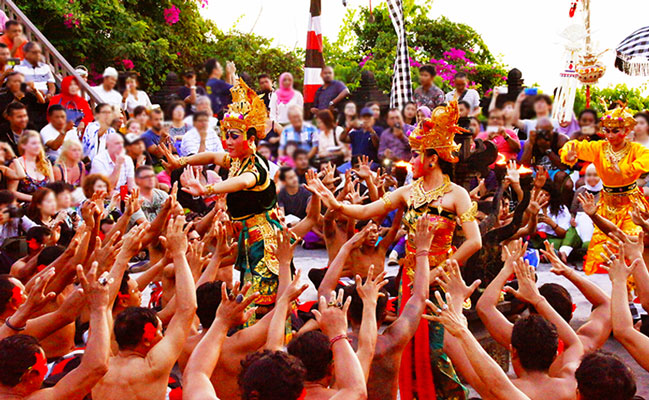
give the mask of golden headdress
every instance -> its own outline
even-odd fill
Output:
[[[459,115],[458,102],[454,100],[449,102],[447,106],[438,106],[431,112],[431,117],[423,120],[421,122],[409,136],[409,142],[412,149],[418,151],[423,151],[427,149],[434,149],[443,160],[454,163],[460,159],[452,153],[459,151],[460,146],[454,142],[455,133],[468,132],[457,125]]]
[[[266,131],[267,110],[263,100],[240,78],[230,90],[232,95],[232,103],[228,106],[228,110],[225,114],[221,122],[221,128],[224,133],[230,129],[235,129],[240,130],[245,133],[250,128],[255,128],[257,133],[256,135],[257,139],[265,139]]]
[[[627,109],[626,104],[619,102],[620,105],[614,109],[607,112],[601,119],[601,126],[611,129],[620,128],[628,128],[632,129],[636,124],[633,114]]]

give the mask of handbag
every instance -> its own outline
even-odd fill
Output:
[[[73,121],[75,127],[79,125],[83,119],[85,115],[82,110],[78,109],[76,103],[73,101],[69,101],[63,106],[66,110],[66,121]],[[72,104],[74,108],[69,107],[70,104]],[[59,103],[61,104],[62,99]]]

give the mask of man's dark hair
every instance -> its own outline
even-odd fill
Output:
[[[299,148],[295,150],[293,154],[293,159],[295,159],[300,155],[304,155],[308,157],[308,152],[305,150],[301,148]]]
[[[458,72],[454,75],[454,79],[465,78],[467,78],[467,74],[464,72]]]
[[[193,121],[196,122],[198,118],[203,117],[205,117],[209,119],[210,115],[208,112],[204,111],[198,111],[193,114]]]
[[[41,251],[37,257],[36,265],[43,265],[47,266],[54,262],[57,258],[61,256],[65,250],[65,247],[57,245],[53,246],[47,246]]]
[[[458,101],[458,105],[460,105],[460,104],[466,107],[466,108],[470,110],[471,108],[470,102],[469,104],[466,100],[462,100]]]
[[[600,351],[596,351],[585,356],[582,360],[580,365],[575,372],[579,392],[584,400],[630,400],[634,398],[637,389],[634,375],[628,366],[615,355]]]
[[[435,77],[437,73],[436,70],[435,66],[431,64],[425,64],[419,68],[419,72],[420,74],[425,72],[431,75],[431,77]]]
[[[41,348],[37,339],[31,336],[22,334],[18,334],[4,338],[0,342],[0,382],[3,386],[14,387],[18,385],[26,371],[36,363],[36,353],[41,353]]]
[[[585,114],[589,114],[593,115],[595,122],[597,122],[599,118],[598,115],[597,111],[593,109],[588,108],[583,110],[579,113],[578,119],[579,119]]]
[[[28,41],[30,42],[25,43],[23,47],[24,54],[25,53],[30,52],[35,46],[39,46],[39,44],[33,41]]]
[[[158,320],[156,312],[152,309],[140,307],[129,307],[123,311],[116,317],[114,325],[114,335],[120,349],[135,348],[140,342],[144,333],[144,327],[147,323],[151,323],[156,329],[158,325]]]
[[[164,117],[164,112],[159,108],[155,108],[150,111],[150,114],[163,115]]]
[[[15,195],[9,190],[0,190],[0,205],[7,205],[13,203],[15,200]]]
[[[11,276],[7,274],[2,274],[4,275],[0,275],[0,314],[6,312],[6,307],[12,297],[13,293],[13,289],[16,285],[10,281]]]
[[[257,80],[260,81],[262,79],[271,79],[270,75],[266,73],[263,73],[258,75]]]
[[[305,381],[312,382],[318,381],[326,377],[329,373],[331,364],[333,360],[333,354],[330,347],[329,339],[326,335],[319,331],[309,331],[291,340],[287,347],[287,352],[291,355],[299,359],[303,364],[306,370]]]
[[[137,117],[139,115],[143,113],[147,113],[148,115],[148,111],[146,107],[144,106],[137,106],[133,111],[133,117]]]
[[[242,368],[238,380],[243,400],[297,400],[303,391],[304,386],[305,368],[300,360],[282,351],[263,350],[248,355],[245,360],[241,362]]]
[[[1,43],[0,41],[0,48],[7,48],[8,50],[8,46],[4,43]]]
[[[221,302],[221,291],[222,281],[216,281],[212,282],[207,282],[199,286],[196,290],[197,308],[196,313],[203,329],[206,330],[210,328],[214,320],[216,312]]]
[[[12,26],[19,26],[21,25],[18,21],[14,20],[9,20],[5,22],[5,30],[7,30]]]
[[[356,283],[346,286],[344,289],[344,297],[345,301],[350,295],[352,299],[349,309],[349,317],[350,319],[360,323],[362,321],[363,309],[363,302],[356,289]],[[378,323],[382,323],[386,316],[386,308],[389,295],[386,289],[384,288],[380,290],[384,295],[378,297],[376,307],[376,319]],[[365,282],[367,278],[362,281]]]
[[[53,104],[48,108],[47,113],[48,117],[50,117],[55,113],[53,112],[61,111],[66,112],[66,110],[62,105],[58,104]]]
[[[548,302],[552,307],[566,322],[570,322],[573,312],[573,308],[572,297],[566,288],[556,283],[546,283],[539,287],[539,292]]]
[[[389,114],[395,112],[400,114],[401,116],[401,110],[399,108],[393,107],[395,108],[390,108],[387,113]]]
[[[546,94],[538,94],[534,97],[534,101],[532,102],[536,103],[540,101],[545,101],[548,106],[552,106],[552,100],[550,96]]]
[[[210,58],[212,59],[208,59],[205,64],[205,68],[208,75],[209,75],[214,71],[212,70],[216,69],[218,64],[219,64],[216,58]]]
[[[75,191],[74,190],[74,186],[66,182],[60,181],[56,181],[54,182],[50,182],[44,186],[53,191],[55,195],[58,195],[66,191],[71,192]]]
[[[154,172],[154,168],[152,166],[148,165],[144,165],[137,167],[134,172],[134,174],[136,178],[140,178],[141,174],[147,171]]]
[[[97,114],[101,113],[102,109],[105,107],[110,107],[110,105],[106,103],[100,103],[96,105],[94,109],[94,113]]]
[[[37,242],[41,244],[44,242],[45,238],[51,235],[52,233],[51,229],[45,226],[37,226],[39,225],[31,227],[26,234],[26,240],[28,241],[35,238]]]
[[[279,172],[279,177],[280,181],[284,182],[286,178],[286,174],[290,171],[293,171],[293,168],[288,166],[281,166]]]
[[[15,111],[22,110],[27,110],[27,106],[24,104],[20,102],[16,101],[12,101],[7,107],[5,111],[5,115],[8,116],[12,116]]]
[[[130,292],[128,283],[130,279],[130,275],[128,271],[124,271],[124,273],[121,280],[119,289],[118,291],[118,295],[115,300],[113,304],[113,311],[119,303],[119,298],[120,300],[119,294],[123,295],[130,296]]]
[[[558,336],[556,328],[553,324],[541,316],[536,314],[533,314],[517,320],[512,330],[511,345],[517,352],[517,354],[523,368],[529,371],[547,371],[557,355],[558,341]]]
[[[189,78],[197,75],[196,74],[193,70],[185,70],[182,76],[185,78]]]

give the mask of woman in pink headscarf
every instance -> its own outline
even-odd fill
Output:
[[[299,107],[303,107],[303,97],[301,93],[293,89],[293,78],[292,74],[288,72],[285,72],[280,75],[279,82],[279,89],[272,94],[269,107],[270,107],[270,119],[284,126],[290,123],[288,116],[288,109],[293,105],[298,105]]]

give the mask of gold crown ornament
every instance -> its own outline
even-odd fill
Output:
[[[234,129],[239,130],[245,133],[251,128],[255,128],[257,140],[265,139],[266,133],[267,110],[263,101],[252,89],[247,86],[243,79],[239,78],[230,90],[232,95],[232,103],[228,106],[228,110],[225,114],[221,122],[221,129],[224,134],[229,130]]]
[[[434,149],[442,160],[454,163],[460,159],[453,153],[459,151],[461,146],[454,142],[454,137],[456,133],[465,132],[469,132],[458,126],[459,112],[457,100],[452,100],[445,106],[438,106],[431,112],[431,117],[423,120],[411,133],[409,137],[409,142],[412,149],[418,151],[423,151],[429,149]]]
[[[620,105],[614,109],[607,112],[601,119],[601,126],[611,129],[620,128],[627,128],[632,129],[636,124],[633,114],[627,109],[626,104],[619,102]]]

